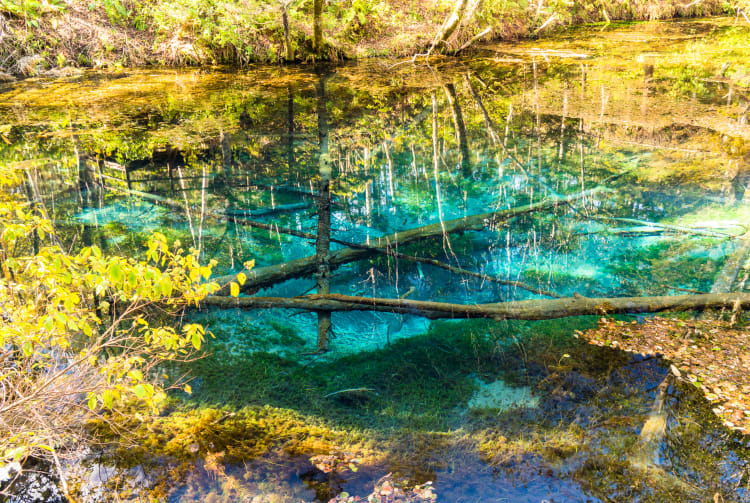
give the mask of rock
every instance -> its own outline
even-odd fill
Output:
[[[28,77],[34,76],[38,74],[40,70],[36,67],[44,60],[40,55],[31,55],[20,58],[13,67],[11,73],[19,76]]]
[[[55,77],[55,78],[72,76],[79,75],[82,71],[71,66],[67,66],[62,68],[53,68],[44,72],[40,73],[41,76],[50,77]]]
[[[502,380],[497,380],[490,383],[485,383],[479,379],[475,378],[478,387],[477,391],[473,394],[467,405],[469,409],[496,409],[500,412],[514,408],[536,408],[539,404],[539,398],[533,395],[531,389],[526,386],[509,386]]]

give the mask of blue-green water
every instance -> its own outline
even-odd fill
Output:
[[[497,227],[472,230],[398,248],[402,252],[517,283],[512,287],[381,254],[333,270],[331,293],[465,303],[493,302],[541,297],[517,284],[566,296],[656,295],[709,290],[750,221],[747,92],[707,66],[683,60],[685,50],[703,56],[702,40],[730,40],[741,35],[727,20],[714,21],[625,27],[581,33],[577,44],[569,40],[490,47],[471,59],[435,62],[431,67],[376,61],[332,67],[152,70],[89,73],[63,81],[30,80],[1,90],[0,113],[4,143],[0,159],[27,167],[30,182],[71,247],[88,241],[117,254],[136,255],[149,232],[159,231],[217,261],[216,275],[238,272],[249,259],[264,267],[315,254],[315,241],[286,234],[282,229],[318,233],[321,131],[327,129],[331,167],[331,236],[340,240],[365,244],[390,233],[489,211],[508,209],[601,186],[609,190],[549,210],[528,214]],[[315,469],[308,459],[315,451],[289,455],[276,445],[266,459],[232,459],[225,473],[240,481],[234,493],[204,470],[201,459],[215,447],[201,446],[194,474],[172,485],[169,500],[326,501],[341,491],[366,496],[375,481],[390,471],[414,484],[432,480],[441,501],[667,501],[748,498],[742,442],[716,424],[694,391],[670,386],[668,428],[651,469],[638,471],[627,464],[666,368],[662,364],[576,343],[572,330],[592,326],[592,319],[546,324],[431,322],[421,317],[370,312],[334,313],[330,352],[314,356],[317,315],[287,310],[231,311],[204,310],[187,316],[205,324],[217,338],[207,343],[212,355],[192,367],[194,397],[179,397],[192,406],[276,406],[367,436],[383,455],[340,478]],[[316,279],[302,276],[260,290],[259,295],[296,296],[315,291]],[[230,212],[282,230],[260,230],[226,221]],[[368,388],[363,397],[320,398],[348,388]],[[484,387],[498,399],[471,410]],[[735,288],[748,286],[743,271]]]

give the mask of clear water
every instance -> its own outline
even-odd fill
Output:
[[[325,107],[332,169],[332,236],[359,244],[398,231],[493,210],[506,209],[601,186],[610,191],[512,220],[508,224],[409,246],[398,250],[562,295],[604,296],[678,294],[685,290],[708,291],[750,219],[747,90],[714,73],[711,48],[736,44],[746,33],[726,19],[588,29],[552,41],[487,47],[472,59],[436,61],[428,67],[377,60],[334,67],[251,67],[247,69],[131,70],[89,73],[62,81],[29,80],[0,89],[1,161],[22,164],[65,238],[72,243],[93,242],[114,253],[136,254],[147,233],[158,230],[218,261],[217,275],[233,273],[252,258],[260,268],[315,254],[313,240],[228,223],[221,214],[248,210],[252,220],[316,234],[321,107]],[[202,367],[196,368],[195,403],[281,406],[391,438],[399,428],[444,433],[451,438],[423,451],[386,456],[339,481],[312,469],[306,456],[278,460],[276,471],[250,458],[229,468],[280,501],[327,500],[343,489],[363,496],[384,473],[395,472],[416,484],[432,479],[442,501],[570,501],[647,500],[673,490],[659,475],[646,476],[637,490],[600,467],[605,455],[624,460],[654,397],[653,387],[666,375],[663,365],[630,361],[628,356],[577,346],[575,370],[564,365],[573,325],[547,326],[503,324],[497,330],[461,322],[432,323],[419,317],[381,313],[334,313],[332,350],[321,358],[304,355],[315,347],[316,315],[276,309],[244,312],[207,310],[190,315],[215,333],[214,354],[239,366],[261,354],[285,359],[315,394],[364,385],[342,370],[340,380],[305,381],[308,371],[335,377],[335,366],[393,359],[415,336],[426,352],[440,354],[435,337],[460,332],[491,340],[496,354],[477,356],[477,372],[454,376],[467,390],[427,426],[372,401],[334,404],[335,417],[316,401],[295,404],[274,392],[256,396],[246,390],[253,383],[227,383]],[[460,275],[435,267],[381,256],[344,265],[332,274],[331,292],[345,294],[452,302],[475,303],[536,298],[536,293]],[[710,491],[745,500],[748,494],[725,489],[745,464],[740,445],[705,416],[705,405],[689,390],[673,389],[674,433],[694,416],[700,417],[700,440],[710,443],[725,472],[706,474],[694,454],[682,453],[676,433],[665,441],[657,468],[683,493],[700,500]],[[543,456],[519,453],[502,462],[478,448],[476,432],[523,436],[527,425],[556,423],[587,430],[581,450],[553,462]],[[535,394],[509,412],[499,405],[489,416],[467,410],[474,393],[499,379],[509,396]],[[210,478],[198,478],[172,492],[171,501],[196,501],[211,493],[229,494]],[[307,276],[262,289],[259,295],[294,296],[315,290],[315,279]],[[728,49],[721,56],[735,68],[742,56]],[[387,396],[398,386],[376,381],[372,385]],[[439,371],[432,386],[445,386]],[[622,438],[618,447],[605,439]]]

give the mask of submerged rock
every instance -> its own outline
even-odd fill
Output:
[[[475,381],[478,385],[478,389],[471,397],[467,405],[470,410],[489,409],[495,409],[502,411],[520,407],[531,408],[536,408],[539,404],[539,398],[533,395],[530,387],[524,386],[520,387],[510,386],[502,380],[497,380],[490,383],[486,383],[475,377]]]

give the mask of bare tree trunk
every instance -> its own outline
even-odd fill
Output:
[[[560,299],[540,299],[499,303],[467,305],[437,302],[351,296],[333,294],[325,295],[314,295],[291,298],[263,297],[232,297],[210,296],[201,301],[203,305],[225,308],[261,309],[272,308],[299,309],[317,311],[376,311],[415,315],[433,319],[455,319],[476,318],[534,320],[552,319],[572,316],[653,313],[668,311],[699,311],[719,308],[750,309],[750,293],[724,293],[672,296],[597,298],[576,297]]]
[[[324,4],[324,0],[314,0],[313,7],[313,51],[319,57],[321,54],[323,43],[323,34],[322,17]]]
[[[427,54],[431,54],[434,50],[442,45],[444,45],[460,24],[463,18],[467,5],[467,0],[456,0],[456,2],[453,10],[445,21],[436,35],[432,44]]]
[[[282,21],[284,33],[285,49],[285,59],[288,63],[294,61],[294,51],[291,45],[290,37],[290,33],[288,12],[288,8],[291,1],[288,1],[281,4],[282,12]]]
[[[330,294],[330,240],[331,202],[330,198],[331,166],[329,155],[328,139],[329,135],[327,119],[325,85],[326,75],[320,75],[317,87],[317,106],[319,145],[319,172],[320,178],[318,190],[318,223],[316,244],[317,290],[320,295]],[[317,349],[322,352],[327,350],[331,331],[331,311],[318,311],[318,328]]]

